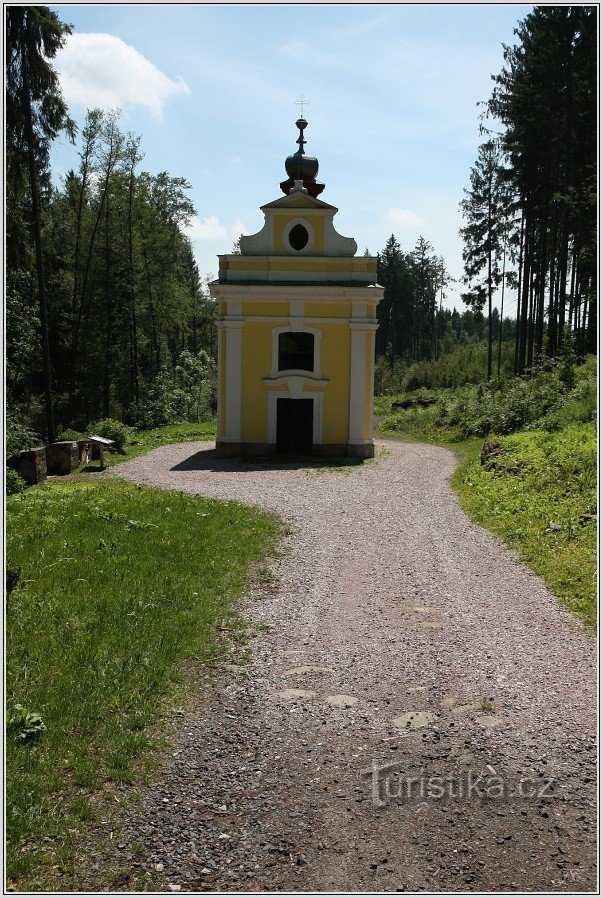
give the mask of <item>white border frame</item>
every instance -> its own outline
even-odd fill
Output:
[[[313,247],[315,242],[315,233],[311,224],[306,220],[302,218],[296,218],[288,222],[283,229],[283,243],[289,254],[295,256],[307,255]],[[309,239],[306,245],[300,250],[296,250],[289,244],[289,235],[292,229],[299,224],[307,230]]]
[[[322,445],[323,421],[323,393],[316,391],[301,391],[296,390],[272,390],[268,394],[267,440],[269,444],[277,444],[277,399],[311,399],[313,403],[313,434],[312,439],[313,445]]]
[[[277,327],[272,329],[272,357],[271,378],[292,375],[299,375],[310,378],[321,378],[320,363],[320,354],[322,330],[319,328],[311,328],[304,325],[300,322],[290,319],[290,324],[287,326]],[[278,365],[279,345],[279,340],[280,334],[287,332],[301,332],[312,333],[314,336],[314,350],[313,369],[311,372],[291,369],[279,369]]]

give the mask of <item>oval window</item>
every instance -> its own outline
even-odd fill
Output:
[[[296,224],[289,233],[288,238],[291,247],[296,251],[300,251],[307,245],[309,238],[309,234],[306,228],[300,224]]]

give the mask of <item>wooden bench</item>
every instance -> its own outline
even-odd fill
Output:
[[[89,460],[99,460],[101,470],[105,467],[104,462],[104,451],[115,451],[115,441],[96,435],[92,435],[86,438],[89,445]]]

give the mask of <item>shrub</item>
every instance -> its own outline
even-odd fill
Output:
[[[6,495],[11,495],[19,493],[26,489],[27,484],[23,478],[18,473],[18,472],[10,468],[6,468],[5,475],[5,489]]]
[[[407,392],[423,388],[428,389],[456,388],[469,384],[478,384],[484,380],[487,369],[487,344],[482,342],[456,346],[451,352],[442,354],[436,361],[419,361],[410,366],[402,383],[402,389]],[[512,367],[513,342],[505,342],[503,348],[501,371],[505,374],[511,373]],[[494,364],[496,369],[497,356],[495,353]]]
[[[374,388],[376,396],[391,395],[402,391],[408,367],[406,363],[400,359],[393,361],[389,355],[384,355],[377,358],[375,364],[375,373]]]
[[[19,744],[27,744],[37,740],[46,731],[46,727],[41,717],[36,713],[20,705],[16,704],[7,724],[7,736]]]
[[[117,449],[120,452],[124,450],[126,443],[132,432],[131,428],[119,421],[108,418],[94,423],[89,426],[88,431],[89,435],[98,435],[114,441]]]
[[[142,429],[150,429],[171,424],[187,422],[197,423],[208,419],[215,412],[216,398],[216,377],[215,364],[208,354],[202,350],[196,355],[186,351],[182,352],[173,370],[165,369],[161,370],[145,398],[131,414],[131,424]]]
[[[84,434],[78,431],[71,429],[65,429],[59,428],[57,435],[57,440],[73,440],[71,441],[78,440],[84,438]],[[98,435],[103,435],[99,433]]]
[[[566,363],[544,358],[526,376],[504,379],[494,379],[487,383],[463,386],[448,390],[442,389],[437,394],[424,389],[405,394],[388,401],[391,414],[382,423],[384,430],[426,432],[447,430],[459,438],[484,437],[490,434],[511,434],[523,429],[539,430],[552,432],[573,424],[587,424],[595,421],[597,396],[595,363],[589,359],[582,365],[574,365],[571,374]],[[437,403],[432,403],[436,395],[440,398]]]
[[[551,432],[560,430],[571,424],[582,424],[596,421],[597,403],[597,396],[596,379],[587,380],[577,380],[576,386],[565,395],[561,396],[546,414],[540,420],[536,422],[535,427]]]
[[[39,435],[32,430],[21,421],[15,418],[7,417],[6,432],[6,455],[9,457],[23,450],[36,447],[40,445],[42,441]]]

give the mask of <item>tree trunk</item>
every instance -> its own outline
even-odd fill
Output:
[[[526,223],[524,237],[523,266],[523,283],[521,291],[521,310],[519,347],[518,374],[522,374],[526,367],[528,332],[529,295],[530,291],[530,266],[531,238],[533,230],[533,226],[531,220],[531,212],[526,212]]]
[[[133,252],[133,199],[134,177],[134,160],[130,168],[129,187],[128,214],[129,267],[129,293],[131,316],[131,387],[134,400],[138,406],[139,400],[138,350],[137,320],[135,294]]]
[[[116,159],[116,137],[114,129],[111,133],[111,140],[105,173],[103,189],[89,244],[81,292],[71,345],[71,351],[68,396],[68,413],[71,421],[74,413],[74,405],[75,391],[78,378],[78,371],[81,367],[81,361],[79,353],[82,321],[85,309],[88,285],[97,231],[103,214],[105,201],[108,189],[109,181]]]
[[[102,392],[103,414],[104,419],[110,417],[110,398],[113,344],[113,306],[111,292],[112,283],[111,272],[111,253],[109,219],[110,213],[109,198],[107,194],[105,205],[105,307],[106,321],[105,344],[105,357],[103,369],[103,388]]]
[[[527,354],[526,363],[529,370],[533,364],[534,350],[535,312],[535,282],[536,274],[531,272],[529,288],[528,311],[527,349]]]
[[[502,287],[501,298],[500,318],[499,339],[497,369],[497,377],[500,378],[501,370],[502,343],[503,331],[504,300],[505,288],[506,251],[506,240],[503,249]]]
[[[143,234],[142,241],[142,250],[146,276],[149,301],[149,311],[151,320],[153,348],[154,352],[156,369],[155,373],[159,372],[161,363],[159,346],[157,332],[155,316],[153,298],[152,287],[146,247],[146,241]]]
[[[524,250],[524,221],[525,217],[523,207],[522,208],[522,214],[520,232],[520,252],[519,257],[518,286],[516,316],[515,350],[514,361],[514,373],[516,376],[519,372],[519,349],[520,327],[521,304],[522,288],[522,277]]]
[[[487,379],[490,380],[492,376],[492,359],[493,337],[492,314],[492,250],[489,248],[488,257],[488,342],[487,371]]]
[[[53,408],[51,368],[49,344],[48,311],[45,281],[42,243],[40,202],[34,138],[29,80],[25,48],[22,44],[20,50],[23,83],[22,102],[27,138],[30,187],[37,274],[41,332],[41,344],[43,367],[45,412],[47,435],[49,443],[55,442],[56,436]]]

